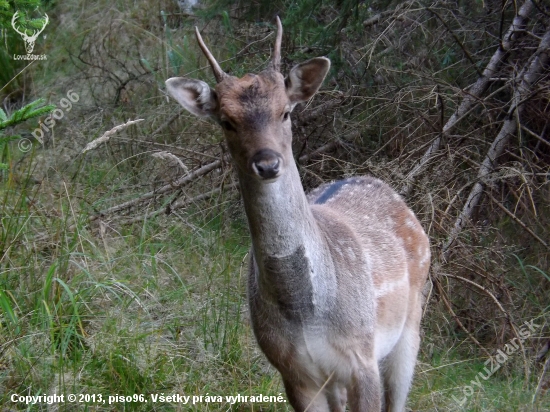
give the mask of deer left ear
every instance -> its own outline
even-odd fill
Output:
[[[309,100],[317,91],[323,82],[330,68],[330,61],[328,58],[321,57],[317,58],[314,58],[298,65],[294,66],[291,70],[285,82],[287,95],[293,104]]]
[[[177,100],[181,105],[191,113],[199,117],[216,117],[218,104],[216,92],[209,87],[206,83],[200,80],[189,79],[179,77],[175,78],[171,78],[166,81],[167,90],[171,96]]]

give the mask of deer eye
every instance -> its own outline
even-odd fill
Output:
[[[283,121],[287,121],[289,119],[290,115],[290,111],[286,111],[283,115]]]
[[[236,132],[236,130],[234,126],[228,121],[226,120],[222,120],[220,123],[223,129],[227,130],[228,131]]]

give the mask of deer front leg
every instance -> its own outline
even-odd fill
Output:
[[[373,359],[366,363],[359,365],[352,375],[352,380],[347,392],[350,412],[380,412],[381,408],[381,394],[380,379],[377,361]]]
[[[296,412],[333,412],[329,407],[326,396],[322,389],[313,387],[283,378],[285,389],[289,402]]]
[[[327,399],[331,412],[345,412],[346,405],[347,401],[347,393],[346,388],[335,383],[330,385],[326,388],[326,393]]]

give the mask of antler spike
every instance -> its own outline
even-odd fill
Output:
[[[280,71],[281,57],[282,31],[283,33],[282,25],[279,16],[276,16],[277,31],[277,35],[276,39],[271,63],[273,68],[277,71]]]
[[[220,83],[227,75],[221,68],[218,63],[205,44],[200,34],[198,27],[195,26],[195,29],[197,40],[201,49],[207,58],[210,64],[217,82]]]

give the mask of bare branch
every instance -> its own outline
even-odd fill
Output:
[[[523,103],[525,98],[530,92],[530,88],[537,80],[539,76],[539,72],[545,65],[549,59],[550,51],[550,30],[543,37],[536,52],[530,62],[516,77],[515,81],[517,86],[514,92],[512,103],[508,111],[508,116],[494,141],[488,151],[478,173],[478,180],[473,187],[461,213],[456,220],[453,228],[442,248],[441,253],[442,259],[446,260],[451,246],[460,232],[466,220],[470,218],[482,195],[484,187],[484,182],[496,166],[496,160],[501,155],[511,136],[516,132],[518,121],[525,106]]]
[[[192,198],[184,198],[165,207],[156,210],[152,212],[148,213],[132,218],[120,221],[121,224],[131,224],[143,221],[150,218],[157,216],[164,213],[168,214],[175,210],[180,209],[193,203],[207,199],[226,190],[231,190],[237,187],[239,183],[235,182],[227,185],[222,185],[218,187],[207,192],[201,194]]]
[[[189,173],[170,184],[168,184],[156,190],[151,191],[139,197],[107,209],[101,212],[97,215],[91,216],[89,219],[90,222],[95,220],[102,216],[118,212],[130,208],[159,195],[174,191],[184,186],[199,177],[203,176],[217,168],[221,167],[222,163],[228,159],[230,155],[225,155],[220,159],[201,167]]]
[[[521,32],[525,29],[527,21],[534,8],[532,0],[526,0],[516,16],[498,48],[487,65],[482,75],[471,88],[470,87],[460,105],[449,119],[444,126],[440,135],[432,143],[422,157],[407,175],[399,192],[404,196],[409,194],[413,186],[417,176],[431,159],[436,151],[438,151],[444,138],[449,137],[450,132],[470,109],[478,103],[480,97],[486,90],[492,78],[504,61],[507,54],[513,45],[517,37],[516,33]]]

